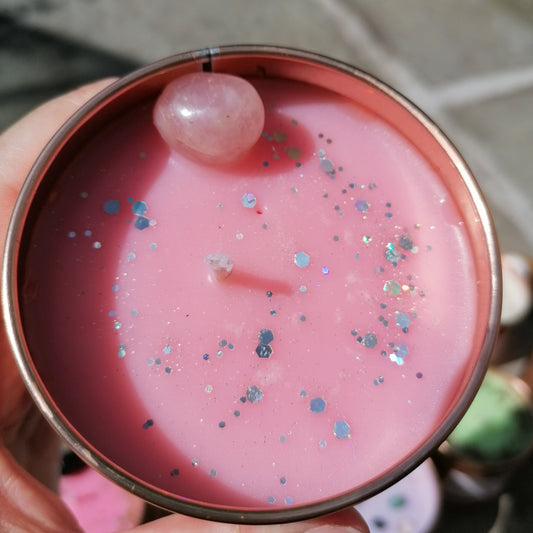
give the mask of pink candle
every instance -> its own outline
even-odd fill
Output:
[[[154,487],[168,500],[246,511],[283,511],[311,505],[318,511],[330,499],[339,506],[376,490],[381,483],[416,465],[447,432],[460,414],[459,397],[472,395],[486,360],[487,348],[480,334],[495,311],[488,311],[490,251],[473,242],[485,216],[465,188],[458,190],[449,176],[464,173],[414,117],[411,134],[401,123],[403,110],[380,114],[380,103],[367,105],[367,100],[386,98],[376,88],[357,80],[363,90],[353,99],[299,81],[251,78],[265,105],[265,132],[243,161],[231,165],[209,166],[169,150],[152,124],[153,98],[140,103],[93,137],[55,173],[53,185],[41,202],[26,245],[19,279],[22,326],[36,372],[70,430],[98,456],[144,487]],[[231,260],[234,268],[219,278],[206,262]]]

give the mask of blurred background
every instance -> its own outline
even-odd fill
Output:
[[[221,1],[133,0],[0,0],[0,132],[40,102],[86,82],[112,75],[121,75],[152,61],[188,50],[226,44],[259,43],[296,47],[330,56],[366,70],[401,91],[434,119],[455,143],[473,170],[493,213],[502,250],[533,256],[533,0],[448,0],[441,2],[422,0],[229,0]],[[529,462],[505,484],[505,497],[470,506],[445,501],[435,531],[461,533],[533,532],[533,462]],[[413,529],[391,529],[377,523],[373,531],[415,533]]]

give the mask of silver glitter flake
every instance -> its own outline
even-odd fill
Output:
[[[256,349],[256,352],[259,358],[265,359],[270,357],[272,354],[273,350],[271,346],[264,344],[259,344]]]
[[[258,339],[260,344],[267,345],[271,343],[274,339],[274,337],[273,332],[269,329],[262,329],[258,334]]]
[[[328,159],[325,158],[320,160],[320,166],[321,170],[327,174],[333,174],[334,172],[334,166],[332,161]]]
[[[405,234],[400,237],[399,241],[399,245],[402,249],[407,251],[413,249],[413,241],[410,235]]]
[[[324,411],[326,407],[326,403],[322,398],[318,397],[316,398],[311,399],[310,404],[310,410],[314,413],[319,413],[324,412]]]
[[[132,209],[134,215],[141,216],[145,214],[147,210],[147,206],[145,202],[143,201],[138,201],[133,204]]]
[[[261,400],[263,396],[262,392],[258,387],[254,385],[255,386],[248,387],[246,393],[246,397],[251,403],[255,403]]]
[[[390,295],[391,296],[395,296],[399,295],[401,291],[401,287],[400,284],[393,280],[390,280],[386,281],[383,288],[384,292]]]
[[[363,338],[363,344],[364,346],[369,348],[373,348],[377,345],[378,341],[377,336],[373,333],[366,333],[364,337]]]
[[[345,420],[335,421],[333,432],[335,436],[339,439],[349,438],[350,436],[350,426]]]
[[[408,314],[400,312],[396,312],[395,321],[398,326],[403,329],[408,328],[411,322],[411,320]]]
[[[310,261],[309,255],[304,252],[297,252],[294,257],[294,261],[296,265],[302,268],[308,266]]]
[[[360,199],[356,201],[355,206],[356,210],[359,212],[367,212],[370,206],[369,205],[367,201]]]
[[[393,362],[400,366],[404,365],[404,360],[407,356],[409,351],[407,346],[403,343],[397,343],[392,346],[394,352],[389,354],[389,359]]]
[[[242,205],[247,208],[253,208],[256,204],[257,201],[255,196],[252,194],[247,193],[242,196],[241,201]]]
[[[393,243],[388,243],[385,250],[384,255],[386,260],[394,264],[397,263],[400,258],[401,255],[400,251],[396,249]]]

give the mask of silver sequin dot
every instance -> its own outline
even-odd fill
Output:
[[[310,410],[314,413],[319,413],[324,412],[324,411],[326,407],[326,402],[320,397],[315,398],[311,399],[310,404]]]
[[[366,333],[364,337],[363,338],[363,345],[366,347],[370,348],[374,348],[377,344],[378,343],[377,336],[373,333]]]
[[[342,439],[350,437],[350,426],[345,420],[335,421],[333,431],[334,435],[339,439]]]
[[[241,201],[242,205],[247,208],[252,208],[255,206],[257,201],[255,196],[254,195],[249,193],[246,193],[242,196]]]
[[[355,207],[358,212],[367,212],[369,208],[369,205],[367,201],[360,199],[361,200],[357,200],[355,204]]]
[[[150,220],[147,218],[143,216],[139,216],[135,221],[134,223],[134,227],[142,231],[150,226]]]
[[[385,250],[384,255],[386,260],[394,264],[396,264],[400,258],[401,254],[399,250],[396,249],[393,243],[388,243]]]
[[[407,356],[409,351],[407,346],[403,343],[397,343],[392,346],[394,352],[389,354],[389,359],[393,362],[400,366],[404,365],[404,360]]]
[[[399,245],[402,249],[407,251],[413,249],[413,241],[410,235],[404,234],[400,237],[399,241]]]
[[[147,211],[147,206],[145,202],[143,201],[136,201],[132,206],[132,211],[134,215],[141,216]]]
[[[119,212],[120,208],[120,204],[118,200],[110,199],[105,202],[103,206],[104,212],[108,214],[116,214]]]
[[[308,266],[310,261],[310,259],[309,255],[304,252],[297,252],[294,257],[294,261],[296,265],[302,268]]]
[[[271,343],[274,339],[274,335],[271,329],[262,329],[258,334],[258,339],[260,344],[267,345]]]
[[[259,344],[256,349],[256,354],[257,352],[258,357],[263,359],[268,358],[272,355],[273,350],[271,346],[263,344]]]
[[[262,392],[258,387],[254,385],[255,386],[248,387],[246,393],[246,397],[251,403],[255,403],[261,400],[263,396]]]
[[[401,287],[400,284],[393,280],[390,280],[386,281],[383,288],[384,292],[390,295],[391,296],[395,296],[399,295],[401,291]]]
[[[325,158],[320,160],[320,166],[321,170],[327,174],[331,174],[334,173],[334,166],[331,160]]]
[[[411,320],[408,314],[400,312],[396,312],[395,320],[397,325],[401,328],[404,329],[404,328],[408,328],[411,322]]]

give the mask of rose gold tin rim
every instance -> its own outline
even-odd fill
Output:
[[[2,274],[2,304],[8,337],[23,379],[34,400],[50,423],[61,436],[85,461],[118,484],[157,506],[205,519],[249,524],[278,523],[307,519],[339,510],[371,496],[389,486],[416,467],[446,439],[468,407],[479,387],[487,367],[498,330],[501,301],[501,273],[498,247],[492,220],[480,190],[464,160],[440,129],[416,106],[388,86],[356,68],[323,56],[294,49],[257,45],[236,45],[217,48],[209,48],[170,57],[138,70],[107,87],[72,116],[56,134],[39,157],[28,176],[17,201],[7,235]],[[48,394],[32,362],[24,337],[18,307],[17,273],[19,254],[25,224],[39,187],[50,166],[61,154],[62,149],[85,128],[103,116],[107,117],[144,97],[153,96],[159,92],[164,84],[177,75],[192,71],[215,70],[246,75],[250,63],[274,65],[278,68],[276,75],[313,83],[321,81],[312,77],[314,67],[340,79],[355,78],[364,82],[393,101],[415,118],[431,135],[455,166],[465,185],[485,239],[484,243],[472,242],[476,249],[485,244],[487,248],[481,251],[489,265],[490,291],[483,298],[489,309],[485,322],[485,333],[479,347],[480,354],[461,398],[446,415],[444,422],[432,436],[409,457],[380,477],[356,490],[329,500],[310,505],[281,510],[266,511],[209,506],[196,502],[176,499],[173,495],[137,479],[110,462],[77,432],[64,417]],[[343,93],[337,84],[332,90]],[[240,70],[239,63],[245,63],[244,72]]]

